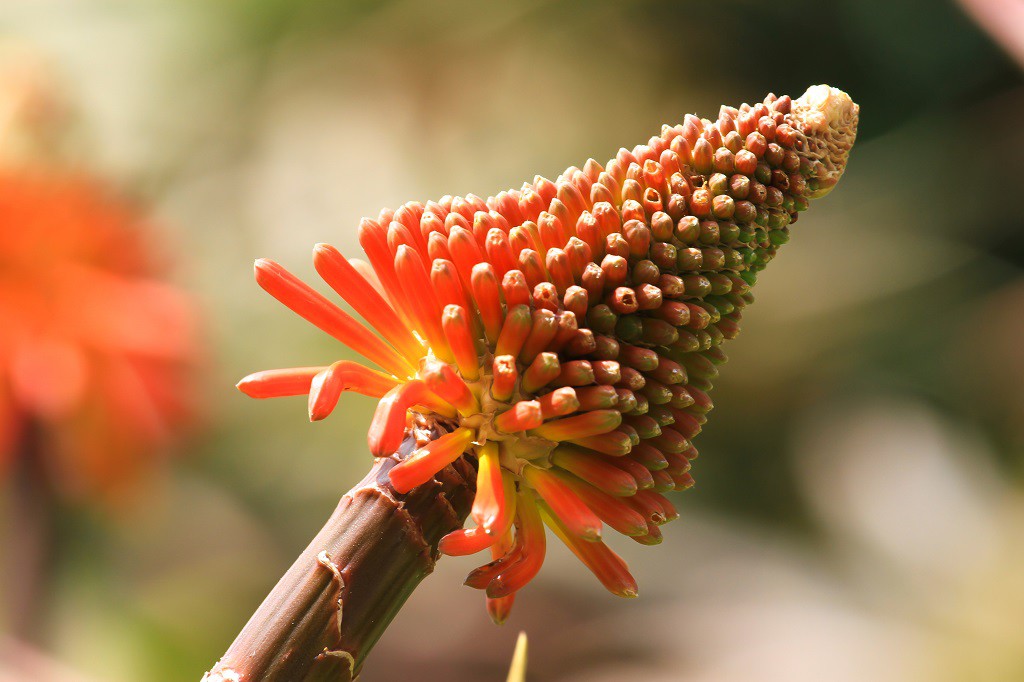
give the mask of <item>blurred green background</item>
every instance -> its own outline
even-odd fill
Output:
[[[1024,201],[1024,85],[1020,68],[955,4],[943,1],[504,2],[353,2],[313,0],[35,0],[0,4],[0,37],[30,47],[48,60],[80,118],[80,160],[151,207],[162,227],[178,281],[201,301],[210,349],[204,385],[206,424],[136,506],[118,513],[72,508],[66,514],[41,651],[67,668],[51,677],[25,677],[0,661],[0,679],[198,681],[369,462],[364,439],[374,402],[354,395],[325,423],[308,424],[303,398],[255,403],[232,389],[238,378],[256,369],[329,363],[347,352],[263,294],[251,279],[251,260],[266,255],[313,282],[310,247],[324,240],[355,256],[358,219],[406,201],[472,192],[484,196],[639,143],[689,112],[715,118],[719,105],[761,100],[768,91],[796,96],[821,81],[846,89],[861,106],[860,137],[841,186],[799,221],[792,241],[763,276],[713,396],[718,406],[700,438],[695,489],[674,498],[682,513],[658,548],[618,542],[641,584],[639,601],[616,601],[564,551],[554,551],[539,579],[521,594],[509,623],[498,629],[486,617],[481,596],[461,583],[478,558],[444,559],[410,601],[366,664],[363,680],[499,680],[520,628],[530,633],[531,680],[856,681],[1024,680]]]

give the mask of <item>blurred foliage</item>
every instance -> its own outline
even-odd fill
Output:
[[[696,489],[676,498],[683,514],[660,547],[642,556],[623,546],[641,584],[640,601],[616,603],[558,552],[538,583],[522,594],[508,628],[494,628],[462,578],[474,560],[445,559],[412,599],[367,665],[365,679],[502,679],[517,630],[531,633],[530,680],[598,679],[644,661],[674,661],[675,673],[636,679],[701,679],[686,672],[701,659],[675,638],[636,636],[648,626],[701,625],[700,614],[717,613],[728,629],[730,586],[756,603],[772,596],[776,554],[783,565],[824,562],[836,535],[810,499],[806,459],[793,456],[808,429],[857,412],[850,405],[888,405],[891,397],[920,406],[949,429],[982,443],[970,456],[990,460],[1005,487],[1020,489],[1024,462],[1024,276],[1024,206],[1012,196],[1024,175],[1024,135],[1018,123],[1024,92],[1020,71],[953,4],[944,1],[638,2],[414,2],[43,0],[0,7],[0,30],[51,54],[92,133],[81,159],[151,201],[178,252],[179,278],[205,303],[215,356],[207,390],[212,404],[206,437],[145,505],[124,519],[68,517],[70,541],[62,556],[50,649],[96,680],[198,680],[367,463],[364,441],[372,404],[354,396],[326,423],[308,425],[302,400],[247,402],[230,387],[249,370],[338,360],[344,352],[262,294],[248,275],[253,257],[272,256],[309,278],[311,244],[327,240],[354,255],[357,220],[388,205],[450,193],[488,194],[640,142],[689,111],[713,117],[719,104],[761,99],[766,91],[798,95],[811,83],[828,82],[848,90],[862,106],[861,134],[844,182],[795,226],[793,241],[763,277],[713,396],[718,406],[702,436]],[[757,673],[787,682],[783,663]],[[828,433],[815,446],[829,473]],[[818,584],[801,569],[789,581]],[[772,611],[766,608],[760,626],[772,630]],[[722,602],[701,601],[701,586]]]

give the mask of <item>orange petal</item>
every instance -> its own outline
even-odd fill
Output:
[[[490,441],[478,450],[478,471],[476,492],[471,512],[471,516],[478,526],[488,529],[495,530],[495,523],[506,506],[505,491],[501,467],[499,460],[499,448],[496,442]]]
[[[399,378],[415,376],[415,370],[407,360],[350,316],[278,264],[267,259],[258,259],[255,264],[255,273],[258,284],[274,297],[308,321]]]
[[[550,311],[545,309],[532,311],[531,318],[531,328],[523,347],[519,354],[519,359],[525,363],[529,363],[540,353],[547,350],[558,331],[558,317]]]
[[[426,358],[421,365],[420,375],[432,392],[454,407],[464,416],[470,416],[476,414],[480,411],[480,403],[466,384],[449,364]]]
[[[595,410],[574,416],[547,422],[541,426],[532,430],[531,435],[557,441],[580,439],[603,434],[613,430],[621,424],[622,414],[616,410]]]
[[[368,434],[368,442],[370,451],[374,456],[381,457],[389,456],[398,450],[404,437],[408,409],[429,399],[430,392],[421,380],[413,380],[399,385],[390,390],[380,401],[374,414]]]
[[[486,609],[493,622],[497,625],[503,625],[509,617],[515,598],[515,592],[504,597],[496,598],[486,597]]]
[[[481,317],[487,339],[490,344],[495,344],[497,340],[504,321],[500,289],[492,266],[488,263],[480,263],[473,267],[471,278],[471,291]]]
[[[610,386],[589,386],[585,387],[580,387],[575,389],[577,398],[580,402],[580,411],[588,411],[598,409],[605,409],[615,407],[619,401],[619,397],[614,387]]]
[[[570,387],[562,387],[555,390],[538,398],[538,401],[541,405],[542,416],[546,420],[561,416],[569,415],[579,409],[580,405],[576,390]]]
[[[517,264],[506,234],[498,228],[493,228],[487,232],[485,246],[488,260],[494,268],[496,276],[503,278],[508,271],[516,269]]]
[[[393,306],[376,272],[371,264],[364,260],[357,258],[348,258],[349,263],[374,289],[381,296]]]
[[[63,299],[57,296],[57,304],[62,303],[60,313],[71,334],[77,336],[84,344],[115,353],[129,353],[172,360],[195,354],[198,323],[195,311],[186,296],[172,286],[144,278],[133,278],[87,266],[65,264],[54,273],[58,287],[66,288]]]
[[[511,308],[517,305],[529,305],[531,298],[531,293],[525,277],[521,271],[517,269],[513,269],[506,272],[502,278],[501,287],[505,300],[507,308]]]
[[[492,363],[493,380],[490,391],[492,397],[496,400],[504,402],[510,400],[514,392],[518,378],[518,371],[514,357],[509,355],[497,355]]]
[[[482,335],[483,329],[475,313],[475,307],[468,293],[468,285],[463,285],[462,281],[454,263],[447,259],[439,259],[435,258],[432,262],[430,276],[438,300],[442,306],[454,304],[462,307],[467,314],[467,318],[470,323],[474,338]],[[444,238],[437,235],[443,242]]]
[[[643,515],[637,512],[634,508],[621,498],[612,496],[586,483],[569,473],[555,469],[555,475],[559,476],[594,514],[610,527],[626,536],[642,536],[647,534],[647,523]]]
[[[475,437],[477,433],[472,429],[461,427],[454,431],[439,437],[413,453],[390,470],[389,476],[396,491],[403,494],[428,481],[439,471],[459,458]]]
[[[636,581],[630,573],[627,564],[601,541],[589,542],[576,537],[571,531],[551,509],[541,507],[541,514],[544,521],[562,541],[594,574],[609,591],[618,596],[634,599],[638,593]]]
[[[596,514],[587,507],[577,494],[557,476],[551,472],[528,464],[523,470],[523,475],[529,486],[533,488],[572,534],[589,541],[600,540],[602,524]]]
[[[439,543],[439,549],[442,553],[454,556],[473,554],[489,547],[493,550],[496,544],[509,530],[515,515],[515,485],[510,475],[506,474],[501,477],[503,501],[490,524],[454,531],[445,536]],[[473,506],[477,510],[476,503],[480,498],[479,491]],[[483,515],[491,513],[482,509],[478,512]],[[485,587],[490,578],[477,587]]]
[[[360,222],[358,239],[390,301],[394,306],[396,311],[408,327],[412,327],[414,320],[409,308],[394,268],[394,256],[387,242],[387,232],[379,223],[365,218]]]
[[[468,314],[463,306],[453,305],[447,305],[442,318],[442,326],[457,365],[462,376],[471,381],[479,379],[479,358],[474,341]]]
[[[632,442],[629,436],[621,431],[611,431],[596,435],[579,438],[570,438],[568,442],[614,457],[621,457],[629,453],[632,447]]]
[[[519,255],[519,269],[523,272],[528,286],[532,290],[541,283],[547,281],[547,276],[540,256],[538,252],[531,248],[526,248],[521,251]]]
[[[509,309],[505,318],[496,342],[494,355],[505,355],[518,356],[531,330],[533,322],[529,307],[525,305],[517,305]]]
[[[605,461],[600,454],[571,445],[562,444],[553,451],[551,460],[554,465],[571,473],[610,495],[621,496],[632,496],[638,491],[637,481],[624,470]]]
[[[484,261],[484,255],[471,232],[461,227],[456,226],[451,229],[448,239],[448,246],[453,260],[464,285],[471,284],[473,268]]]
[[[520,560],[524,549],[521,544],[522,534],[520,529],[522,524],[522,514],[515,514],[515,523],[517,531],[513,537],[511,528],[496,542],[490,546],[492,558],[491,562],[470,572],[464,584],[475,589],[485,589],[488,585],[499,573]],[[519,501],[517,494],[517,506]]]
[[[507,410],[498,414],[493,421],[494,427],[505,433],[517,433],[535,428],[543,423],[540,403],[536,401],[519,401]]]
[[[521,491],[517,498],[516,508],[518,520],[516,544],[521,548],[517,558],[495,576],[487,586],[487,596],[491,598],[505,597],[518,591],[536,576],[543,564],[546,553],[546,540],[543,526],[536,503],[528,493]]]
[[[89,399],[90,384],[97,378],[89,376],[97,371],[103,373],[103,367],[93,367],[86,349],[57,337],[43,337],[17,344],[9,362],[9,388],[14,399],[24,410],[44,419],[57,419],[66,417],[81,406],[83,399]],[[137,382],[132,372],[130,381],[134,387]]]
[[[350,390],[367,396],[381,398],[399,383],[394,378],[351,361],[338,361],[315,376],[310,386],[308,406],[310,421],[318,421],[324,419],[333,411],[343,391]]]
[[[312,379],[327,367],[300,367],[294,368],[267,370],[247,375],[235,385],[240,391],[250,397],[259,399],[309,394]]]
[[[575,283],[570,267],[568,256],[564,250],[560,248],[549,248],[546,254],[546,266],[551,277],[551,282],[554,284],[559,295],[564,295],[567,289]]]
[[[313,259],[314,267],[324,280],[365,319],[411,362],[415,362],[426,354],[426,350],[391,306],[362,276],[336,248],[323,243],[315,245]]]
[[[531,394],[535,393],[559,376],[560,364],[556,353],[544,352],[536,355],[523,375],[521,384],[524,392]]]
[[[446,362],[453,362],[453,358],[441,325],[443,310],[437,298],[420,254],[407,245],[400,245],[395,256],[395,270],[403,289],[406,300],[410,302],[412,309],[412,314],[418,322],[418,328],[426,338],[435,355]]]

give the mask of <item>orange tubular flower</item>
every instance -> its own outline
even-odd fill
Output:
[[[194,362],[195,310],[182,292],[154,278],[153,263],[138,216],[115,203],[90,181],[42,170],[34,172],[0,171],[0,474],[13,463],[20,450],[35,449],[44,456],[42,466],[61,492],[75,496],[122,494],[154,460],[154,456],[192,416],[187,367]],[[283,376],[267,373],[250,381],[252,393],[306,393],[314,376],[309,368]]]
[[[423,483],[463,454],[478,461],[477,500],[471,515],[477,526],[451,533],[439,543],[442,553],[463,554],[490,549],[495,560],[472,573],[466,583],[487,593],[489,613],[498,621],[506,619],[515,594],[538,573],[545,555],[546,524],[613,593],[632,598],[638,590],[624,562],[601,541],[605,525],[645,545],[662,541],[659,526],[679,515],[663,493],[691,487],[690,462],[697,454],[692,443],[712,406],[706,392],[725,358],[720,343],[734,337],[756,275],[788,239],[789,227],[811,199],[828,193],[842,173],[855,135],[858,109],[844,92],[818,85],[797,100],[769,96],[763,103],[723,109],[715,122],[691,116],[632,150],[623,149],[604,166],[592,160],[552,181],[542,178],[486,200],[448,196],[425,205],[414,202],[361,223],[360,241],[372,266],[346,260],[331,246],[317,245],[313,256],[318,273],[380,334],[380,338],[278,265],[261,259],[256,266],[258,283],[293,310],[379,366],[383,373],[342,362],[330,367],[264,371],[243,379],[238,388],[257,398],[310,392],[310,418],[326,417],[344,389],[382,397],[368,438],[375,456],[391,456],[405,436],[415,413],[444,433],[390,470],[393,487],[402,494]]]

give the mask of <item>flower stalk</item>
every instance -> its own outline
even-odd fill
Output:
[[[310,419],[328,417],[345,390],[380,398],[367,436],[370,453],[385,463],[402,453],[382,482],[370,476],[372,494],[385,507],[409,507],[395,495],[415,496],[445,478],[452,463],[469,463],[476,490],[469,529],[459,527],[466,514],[445,517],[451,532],[412,550],[417,556],[440,552],[460,555],[489,550],[492,561],[472,572],[465,583],[484,592],[487,611],[498,624],[506,619],[516,595],[536,576],[544,561],[547,529],[572,551],[610,593],[635,598],[639,590],[624,561],[605,542],[607,528],[647,546],[662,542],[661,525],[679,516],[666,494],[692,487],[693,441],[714,405],[707,392],[726,357],[720,346],[735,336],[758,275],[777,254],[808,202],[830,192],[845,170],[858,121],[858,107],[845,92],[816,85],[797,100],[769,95],[762,103],[722,108],[716,122],[691,116],[602,165],[592,159],[551,181],[541,177],[490,198],[445,196],[436,202],[412,202],[361,221],[358,238],[370,262],[347,260],[328,244],[314,247],[314,263],[321,277],[366,320],[367,327],[276,263],[261,259],[255,265],[258,284],[291,310],[378,366],[382,372],[345,361],[314,371],[307,367],[256,373],[240,381],[240,390],[259,398],[308,393]],[[351,501],[339,512],[240,636],[216,679],[227,680],[237,665],[256,666],[245,679],[304,679],[312,665],[354,673],[381,629],[433,561],[418,564],[396,548],[407,543],[393,516],[381,515],[373,532],[375,507],[350,516]],[[358,622],[334,632],[323,612],[326,595],[381,599],[370,625]],[[352,571],[367,578],[355,588],[337,554],[354,548],[342,523],[363,534]],[[257,666],[252,652],[280,658]],[[399,562],[393,569],[376,563],[385,559]],[[356,640],[342,647],[350,627]],[[363,499],[359,487],[349,499]]]
[[[31,422],[23,427],[17,448],[19,452],[11,471],[9,547],[13,550],[5,553],[5,574],[9,584],[18,586],[17,590],[11,590],[8,599],[8,626],[9,634],[25,642],[44,644],[50,617],[50,603],[54,588],[56,556],[58,547],[57,503],[52,484],[45,470],[41,432],[38,424]]]
[[[343,496],[328,521],[265,599],[216,665],[202,678],[206,682],[294,682],[302,680],[350,681],[357,676],[369,652],[419,582],[431,572],[439,555],[438,542],[447,534],[461,527],[471,508],[476,475],[472,463],[463,458],[442,469],[428,482],[404,494],[397,492],[389,479],[390,472],[432,436],[429,431],[415,430],[392,457],[378,458],[365,478]]]

